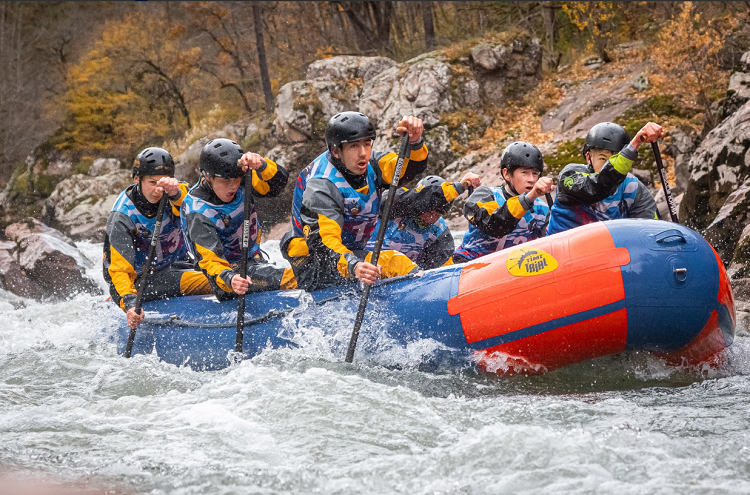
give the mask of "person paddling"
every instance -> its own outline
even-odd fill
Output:
[[[663,136],[662,127],[652,122],[647,123],[632,140],[626,130],[618,124],[605,122],[592,127],[586,138],[582,152],[587,164],[569,164],[560,172],[558,180],[558,193],[551,211],[547,234],[562,232],[592,222],[626,218],[655,219],[657,210],[655,201],[648,189],[630,171],[637,157],[637,150],[642,143],[654,143]]]
[[[389,188],[397,162],[397,153],[371,150],[376,131],[368,117],[361,113],[350,111],[337,114],[330,119],[326,131],[328,150],[319,156],[300,173],[295,191],[292,210],[292,229],[283,236],[281,243],[282,254],[296,270],[300,286],[308,290],[360,281],[371,285],[382,276],[388,277],[406,274],[418,270],[418,266],[401,253],[391,250],[381,251],[377,267],[370,263],[365,248],[375,228],[382,203],[381,192]],[[400,178],[400,184],[409,182],[426,168],[428,151],[422,140],[423,122],[419,119],[410,115],[398,123],[397,132],[408,135],[409,143]]]
[[[181,228],[180,217],[180,207],[187,193],[187,184],[174,178],[175,166],[172,156],[162,148],[150,147],[143,150],[136,156],[133,167],[134,183],[119,195],[107,219],[103,251],[103,272],[112,298],[126,313],[129,326],[136,329],[145,316],[143,309],[136,315],[135,308],[137,290],[151,242],[159,203],[163,194],[167,194],[169,201],[164,213],[155,256],[143,295],[143,302],[184,295],[211,293],[208,281],[204,274],[192,268],[194,264]]]
[[[460,245],[455,251],[452,259],[454,263],[463,263],[543,236],[549,207],[544,197],[555,189],[551,178],[541,177],[544,167],[542,154],[536,146],[524,141],[516,141],[506,147],[501,156],[501,173],[507,184],[501,187],[492,187],[482,186],[476,189],[468,199],[464,207],[464,215],[469,222],[469,227]]]
[[[460,181],[450,182],[438,176],[432,175],[421,179],[415,189],[399,188],[394,199],[393,219],[388,222],[382,249],[396,250],[403,253],[423,269],[432,269],[443,265],[450,260],[455,248],[453,237],[443,216],[449,211],[453,201],[465,191],[481,185],[481,178],[476,174],[469,172],[464,175]],[[365,249],[369,252],[374,248],[376,228]]]
[[[208,278],[213,292],[220,301],[230,300],[247,293],[296,288],[296,280],[292,269],[276,267],[265,260],[260,249],[261,233],[254,202],[251,206],[249,237],[247,278],[243,278],[239,272],[241,256],[244,215],[244,178],[247,171],[252,170],[252,196],[263,197],[274,197],[281,193],[288,180],[288,171],[271,160],[254,153],[245,153],[237,143],[228,139],[221,138],[208,141],[200,154],[200,179],[190,190],[183,204],[183,225],[190,247],[198,260],[198,264]]]

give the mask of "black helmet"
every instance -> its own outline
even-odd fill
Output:
[[[229,139],[223,138],[220,138],[209,141],[204,147],[200,156],[200,170],[212,177],[229,178],[236,178],[241,177],[245,174],[242,169],[238,164],[238,160],[242,157],[244,153],[240,146],[235,142]]]
[[[326,131],[326,142],[329,148],[334,147],[340,147],[342,143],[352,142],[367,138],[375,139],[376,135],[375,130],[368,117],[359,112],[349,111],[336,114],[329,120]]]
[[[439,176],[433,175],[423,177],[417,184],[416,190],[418,191],[425,187],[430,186],[439,186],[448,181]],[[434,211],[437,211],[443,214],[447,213],[450,209],[452,203],[448,203],[440,207],[434,208]]]
[[[133,177],[143,177],[151,175],[166,175],[172,177],[175,175],[175,164],[173,158],[166,150],[156,147],[149,147],[141,151],[136,157],[133,164]]]
[[[527,142],[521,141],[517,141],[508,145],[503,151],[501,158],[501,170],[507,168],[510,174],[517,168],[526,167],[537,170],[540,174],[543,172],[544,166],[542,155],[537,147]]]
[[[587,135],[583,149],[583,153],[584,157],[589,150],[593,148],[607,150],[618,154],[631,140],[630,136],[622,126],[611,122],[603,122],[592,127]]]

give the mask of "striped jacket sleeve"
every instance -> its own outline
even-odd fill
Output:
[[[485,186],[479,186],[471,195],[464,206],[464,215],[468,221],[486,235],[497,238],[501,238],[510,233],[515,229],[519,221],[533,205],[532,201],[528,200],[526,193],[509,198],[503,205],[499,205],[491,189]]]
[[[283,167],[278,165],[268,158],[263,158],[264,162],[259,169],[253,170],[252,177],[253,195],[260,196],[276,197],[282,192],[288,182],[289,172]]]

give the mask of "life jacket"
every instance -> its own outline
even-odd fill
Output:
[[[244,187],[240,186],[232,202],[221,205],[213,204],[190,193],[200,185],[200,181],[191,188],[182,205],[183,229],[187,230],[186,215],[194,213],[198,213],[209,219],[216,228],[219,239],[223,247],[223,258],[232,265],[239,264],[241,259],[242,243],[242,231],[244,216],[244,200],[245,196]],[[254,202],[251,201],[249,228],[248,259],[253,258],[260,253],[260,247],[257,242],[260,229]]]
[[[561,204],[556,200],[553,205],[547,230],[548,235],[568,230],[583,225],[600,221],[628,218],[628,213],[637,196],[639,182],[637,178],[628,172],[623,182],[617,188],[613,194],[601,201],[592,205],[582,205],[566,206]]]
[[[436,241],[448,228],[447,224],[441,216],[436,222],[423,229],[419,228],[412,218],[396,218],[388,222],[382,247],[382,250],[395,250],[401,252],[413,261],[418,262],[422,261],[422,257],[426,246]],[[373,251],[379,226],[379,221],[367,245],[366,250]]]
[[[314,160],[310,167],[309,173],[302,179],[298,178],[297,184],[301,189],[295,188],[295,193],[293,201],[293,228],[302,236],[302,222],[299,212],[301,208],[304,189],[310,179],[327,179],[336,186],[343,197],[344,223],[342,230],[342,242],[344,246],[353,251],[364,250],[367,242],[370,238],[378,220],[380,199],[377,188],[377,177],[372,165],[368,162],[367,173],[367,192],[360,192],[352,187],[344,177],[328,159],[329,152],[325,152]]]
[[[160,234],[158,240],[152,265],[154,272],[167,267],[176,262],[183,260],[188,252],[188,246],[182,230],[179,217],[172,212],[172,207],[168,203],[163,215]],[[141,273],[147,258],[156,221],[156,215],[150,219],[140,212],[127,193],[136,186],[132,185],[120,194],[114,204],[112,210],[125,214],[131,219],[137,230],[134,237],[135,257],[135,264],[134,268],[137,274]]]
[[[549,207],[543,198],[536,198],[532,208],[525,213],[519,220],[514,230],[502,238],[495,238],[481,232],[477,227],[470,223],[467,231],[463,238],[461,245],[456,249],[455,253],[472,260],[512,246],[521,244],[544,236],[544,225]],[[506,200],[502,192],[503,187],[492,187],[493,196],[499,207],[505,204]]]

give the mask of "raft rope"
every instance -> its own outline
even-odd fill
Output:
[[[164,318],[146,318],[143,323],[155,326],[167,326],[172,325],[180,327],[188,327],[205,329],[228,328],[237,326],[237,320],[218,323],[206,323],[183,320],[177,315],[171,315]],[[264,315],[244,321],[243,327],[247,327],[266,322],[272,319],[286,316],[298,308],[298,307],[281,310],[271,309]],[[314,306],[321,306],[327,303],[341,298],[345,294],[342,294],[314,303]]]
[[[236,327],[237,323],[236,320],[226,322],[214,323],[206,323],[183,320],[177,315],[171,315],[161,318],[146,318],[142,323],[157,326],[167,326],[171,325],[179,327],[188,327],[204,329],[212,329]],[[266,322],[272,319],[283,317],[298,309],[298,307],[281,310],[271,309],[264,315],[251,319],[245,321],[243,327],[247,327]],[[384,286],[422,276],[423,272],[412,273],[382,280],[375,284],[376,287]],[[348,291],[346,292],[314,303],[314,306],[321,306],[329,302],[340,299],[346,295]]]

